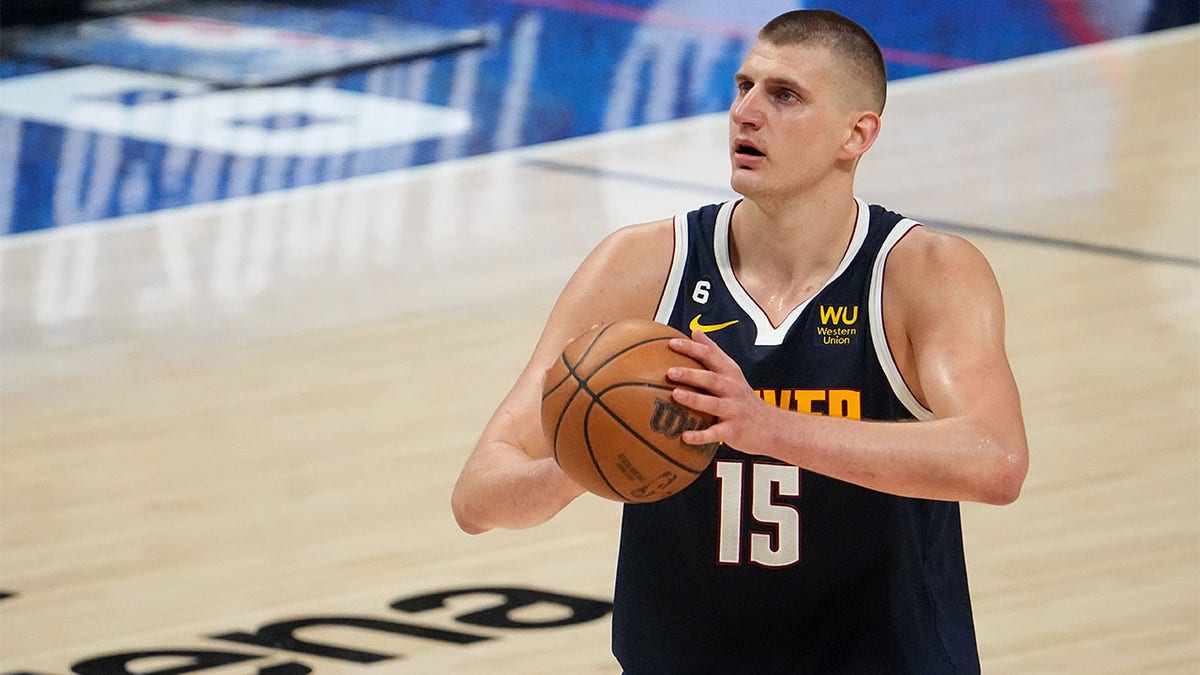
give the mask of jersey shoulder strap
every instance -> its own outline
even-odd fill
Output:
[[[689,257],[692,252],[692,247],[697,246],[702,250],[698,255],[711,259],[712,241],[717,219],[729,217],[738,200],[732,200],[724,203],[711,204],[689,212],[684,212],[676,215],[673,220],[674,238],[674,246],[672,262],[654,318],[657,322],[669,325],[672,313],[677,302]],[[699,237],[699,241],[692,241],[693,237]]]

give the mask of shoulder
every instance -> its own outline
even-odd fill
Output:
[[[636,287],[646,283],[665,279],[672,261],[674,242],[673,218],[622,227],[605,237],[591,252],[580,267],[575,277],[596,280],[601,276],[610,289],[614,285]]]
[[[921,297],[952,294],[958,291],[979,291],[983,287],[995,287],[995,277],[990,265],[981,251],[964,238],[918,225],[908,231],[896,244],[888,256],[885,271],[885,291],[890,295],[914,293]]]
[[[653,316],[671,266],[674,243],[673,218],[622,227],[606,236],[589,254],[572,276],[563,292],[559,305],[572,305],[574,313],[586,316],[587,323],[583,326],[625,318],[649,318]]]
[[[919,363],[939,363],[940,355],[969,353],[1003,357],[1004,309],[998,282],[986,258],[973,244],[960,237],[922,227],[914,227],[897,243],[887,259],[882,292],[883,318],[888,346],[903,377],[922,404],[933,410]]]
[[[665,218],[659,220],[622,227],[605,237],[594,249],[591,257],[601,257],[616,256],[625,257],[632,256],[637,259],[652,258],[663,250],[670,255],[674,239],[674,218]]]

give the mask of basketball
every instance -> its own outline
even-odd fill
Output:
[[[699,362],[670,350],[669,339],[687,336],[671,327],[648,320],[623,320],[591,329],[567,345],[559,359],[546,371],[541,409],[543,428],[559,466],[574,480],[593,494],[617,501],[636,503],[657,501],[673,495],[692,483],[712,460],[718,444],[696,446],[685,443],[680,436],[685,430],[706,428],[716,420],[710,415],[694,411],[673,401],[670,393],[678,386],[666,380],[667,369],[674,366],[701,368]]]

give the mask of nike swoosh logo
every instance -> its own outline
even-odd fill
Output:
[[[739,320],[734,320],[716,324],[707,325],[699,323],[703,314],[698,314],[690,322],[689,327],[691,331],[700,330],[705,333],[709,333],[721,330],[737,323]]]

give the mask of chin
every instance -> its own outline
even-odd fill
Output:
[[[754,195],[763,191],[763,187],[760,181],[753,175],[748,175],[748,172],[735,170],[732,175],[730,181],[730,186],[734,192],[748,198],[753,198]]]

